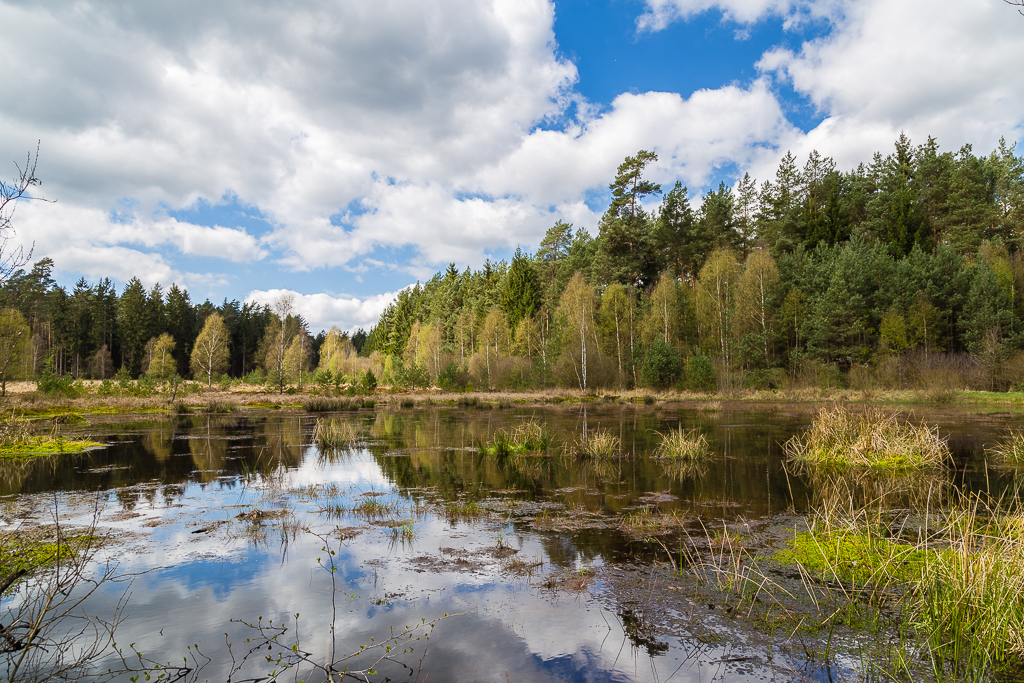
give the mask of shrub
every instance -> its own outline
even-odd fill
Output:
[[[361,384],[364,389],[368,391],[372,391],[376,389],[377,385],[377,379],[372,370],[368,369],[362,379]]]
[[[430,377],[427,368],[421,363],[414,363],[408,369],[403,376],[404,383],[413,388],[425,388],[430,386]]]
[[[57,375],[52,370],[52,362],[48,361],[44,365],[37,382],[37,390],[48,396],[60,396],[68,398],[76,398],[85,394],[85,389],[81,381],[76,382],[71,375]]]
[[[682,365],[678,351],[662,338],[658,336],[647,351],[641,369],[641,380],[645,385],[655,388],[664,388],[675,384],[682,372]]]
[[[703,392],[709,392],[714,391],[717,385],[715,373],[713,365],[711,361],[708,357],[698,353],[689,358],[686,365],[686,378],[688,388],[694,391]]]
[[[448,392],[457,391],[461,391],[465,389],[465,381],[460,381],[462,378],[459,368],[455,362],[450,362],[439,371],[437,379],[437,386],[442,390]]]

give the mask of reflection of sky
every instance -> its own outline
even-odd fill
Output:
[[[332,463],[324,462],[311,447],[297,466],[277,472],[270,481],[257,478],[244,486],[240,478],[226,477],[204,484],[184,484],[182,496],[151,495],[158,483],[142,484],[106,495],[101,524],[126,533],[122,543],[107,549],[125,574],[136,574],[121,638],[161,661],[182,657],[194,643],[216,662],[203,671],[202,679],[225,680],[226,640],[244,642],[246,627],[232,620],[272,620],[293,627],[298,612],[302,646],[320,658],[329,645],[332,618],[342,651],[354,650],[388,630],[450,613],[467,613],[443,622],[432,639],[424,670],[432,681],[691,681],[709,679],[723,650],[712,650],[700,661],[685,662],[687,647],[680,642],[664,655],[653,658],[632,646],[613,611],[586,594],[546,591],[533,581],[503,573],[500,562],[483,553],[501,537],[526,561],[543,560],[543,572],[603,563],[603,556],[586,557],[576,550],[578,539],[568,535],[536,534],[493,520],[453,525],[429,514],[414,517],[415,539],[405,546],[389,543],[385,529],[372,527],[344,543],[329,537],[335,526],[364,526],[364,520],[348,517],[332,521],[315,513],[318,506],[334,503],[350,507],[371,498],[359,496],[368,491],[388,493],[376,500],[396,502],[403,508],[398,517],[412,519],[408,500],[394,490],[370,453],[358,450]],[[284,503],[331,544],[336,572],[325,571],[325,541],[308,534],[282,536],[277,521],[265,522],[265,535],[254,544],[247,524],[235,517],[255,505],[268,511]],[[439,570],[412,559],[440,557],[442,549],[463,549],[478,566],[470,571]],[[343,495],[331,500],[303,501],[287,491],[315,484],[337,484]],[[97,594],[96,613],[112,610],[123,584]],[[72,523],[87,523],[90,516],[84,505]],[[138,517],[124,518],[115,514],[129,508]],[[557,559],[548,552],[557,546]]]

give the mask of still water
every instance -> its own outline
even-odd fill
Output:
[[[441,618],[428,640],[415,641],[413,652],[377,666],[373,680],[490,681],[733,681],[857,678],[865,655],[848,652],[822,664],[797,654],[800,648],[771,645],[723,616],[721,606],[698,604],[680,587],[672,552],[689,536],[734,533],[768,552],[828,490],[820,482],[787,469],[781,444],[809,425],[810,407],[755,408],[725,405],[724,410],[617,405],[498,409],[384,408],[319,416],[353,423],[359,436],[353,447],[320,452],[311,442],[317,416],[269,411],[120,420],[100,417],[73,431],[110,444],[84,455],[0,464],[0,489],[5,527],[52,523],[55,509],[64,525],[87,525],[94,515],[113,539],[100,554],[127,580],[105,584],[88,605],[92,614],[108,613],[130,592],[118,637],[157,662],[187,662],[197,680],[249,680],[281,668],[258,653],[239,665],[259,619],[284,627],[278,641],[321,663],[379,641],[393,630]],[[843,495],[891,497],[889,505],[914,509],[953,487],[995,490],[1012,485],[1014,473],[987,467],[982,449],[1019,421],[1016,415],[971,416],[951,411],[923,415],[948,437],[958,465],[953,471],[917,478],[910,486],[856,482]],[[680,426],[705,433],[716,455],[705,467],[682,469],[650,457],[662,433]],[[495,458],[477,447],[525,420],[537,420],[551,432],[554,446],[547,454]],[[601,462],[575,460],[559,448],[599,429],[620,438],[622,456]],[[635,530],[622,522],[647,512],[672,521],[665,529]],[[323,675],[299,665],[284,680],[316,680]],[[352,669],[367,665],[366,657],[347,661]]]

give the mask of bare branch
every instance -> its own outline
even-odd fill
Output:
[[[26,154],[26,161],[23,167],[14,161],[17,172],[11,182],[0,181],[0,284],[6,282],[14,273],[31,259],[34,248],[34,242],[30,245],[26,254],[24,245],[14,246],[11,242],[17,236],[13,226],[13,217],[19,200],[50,201],[33,195],[30,190],[41,185],[41,181],[36,174],[41,141],[39,141],[34,155],[30,152]]]

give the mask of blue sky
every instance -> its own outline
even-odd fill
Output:
[[[22,75],[0,104],[0,155],[16,160],[41,139],[39,173],[52,204],[27,203],[17,209],[18,239],[36,243],[35,257],[53,257],[59,283],[71,286],[79,277],[184,284],[195,298],[268,300],[290,290],[314,328],[369,326],[396,291],[454,261],[460,268],[510,256],[518,244],[530,250],[557,219],[595,230],[615,168],[624,156],[648,148],[660,155],[649,175],[665,185],[681,179],[695,196],[746,171],[763,181],[787,149],[801,158],[816,148],[847,168],[890,146],[901,130],[917,141],[934,134],[944,148],[992,149],[1001,135],[1018,141],[1024,112],[1024,79],[1011,56],[1024,54],[1024,19],[1001,0],[908,0],[897,4],[876,0],[414,0],[379,5],[337,0],[210,7],[195,0],[138,5],[127,0],[68,6],[69,0],[30,3],[0,0],[0,23],[9,27],[0,55],[11,71]]]

